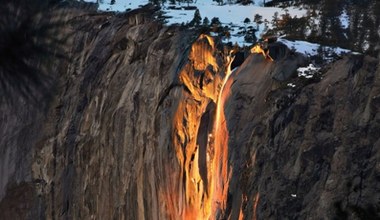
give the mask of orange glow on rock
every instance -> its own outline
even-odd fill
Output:
[[[228,148],[229,136],[226,117],[224,109],[231,92],[233,82],[231,68],[233,58],[230,54],[224,61],[216,51],[213,38],[202,34],[192,46],[188,57],[189,61],[182,68],[179,74],[179,81],[186,89],[181,92],[176,112],[174,112],[172,137],[175,154],[178,164],[163,165],[169,172],[168,176],[164,178],[164,183],[159,195],[162,200],[161,208],[167,214],[162,218],[177,220],[211,220],[229,217],[225,213],[232,168],[230,167],[228,159]],[[241,220],[245,218],[243,211],[248,209],[247,205],[248,197],[243,195],[239,213],[234,212],[232,217]],[[274,61],[270,56],[268,50],[264,50],[261,45],[257,45],[250,49],[252,53],[262,54],[266,60]],[[253,199],[253,213],[252,219],[257,219],[257,208],[261,194],[257,193]],[[254,166],[257,152],[255,151],[251,159],[252,166]],[[208,105],[213,102],[216,104],[216,110],[214,105]],[[213,106],[211,111],[207,106]],[[202,116],[207,116],[204,121]],[[198,134],[199,131],[204,137]],[[198,141],[199,136],[201,141]]]
[[[217,71],[218,67],[215,57],[213,54],[215,48],[215,44],[212,38],[209,36],[203,34],[199,37],[198,42],[197,42],[192,46],[189,58],[193,62],[193,66],[196,70],[203,71],[210,65],[214,68],[214,71]],[[202,41],[207,41],[207,43],[202,43]]]
[[[244,215],[242,209],[240,209],[239,218],[237,219],[242,220],[244,219]]]
[[[202,115],[210,101],[217,102],[220,82],[219,70],[220,62],[218,65],[215,50],[215,45],[213,39],[206,35],[201,35],[195,43],[193,44],[189,54],[189,62],[184,66],[179,74],[179,79],[188,91],[183,93],[175,114],[173,120],[173,143],[177,160],[180,167],[177,180],[172,181],[178,183],[168,183],[168,185],[173,184],[168,191],[170,193],[164,193],[163,200],[167,208],[166,212],[169,219],[184,219],[188,220],[197,219],[208,219],[211,215],[211,208],[210,179],[213,179],[213,174],[210,170],[210,164],[212,160],[212,156],[208,154],[208,161],[206,167],[208,174],[206,183],[201,175],[199,158],[200,150],[197,141],[197,137]],[[209,142],[206,147],[210,150],[212,135],[209,135]],[[203,74],[201,79],[199,72]],[[200,80],[204,81],[200,86]]]
[[[266,51],[258,44],[256,45],[251,49],[251,53],[263,54],[261,55],[263,55],[265,59],[267,59],[271,61],[273,61],[272,57],[269,54],[269,50]]]
[[[260,195],[258,191],[256,194],[254,203],[253,208],[253,220],[257,220],[257,208],[260,197]]]
[[[168,180],[165,191],[161,196],[165,204],[168,219],[202,220],[215,219],[222,215],[226,207],[228,188],[230,176],[230,169],[228,163],[228,132],[224,110],[224,105],[230,94],[230,90],[233,80],[229,80],[231,73],[230,67],[233,60],[232,56],[227,56],[227,60],[224,61],[225,69],[225,75],[223,79],[219,74],[222,69],[219,70],[221,64],[221,60],[216,58],[218,54],[215,51],[215,44],[212,38],[206,35],[201,35],[197,41],[193,44],[189,56],[189,62],[184,66],[179,74],[179,79],[188,91],[181,94],[182,96],[173,119],[173,142],[175,153],[179,166],[179,171]],[[202,116],[211,100],[216,104],[216,109],[212,134],[207,135],[208,140],[205,167],[207,174],[204,178],[200,175],[200,146],[198,146],[197,137],[200,126]],[[199,81],[203,79],[205,83],[204,82],[201,87]],[[203,73],[202,79],[197,72]]]
[[[233,81],[229,80],[231,75],[231,71],[230,66],[234,58],[229,57],[227,62],[228,64],[226,74],[221,87],[218,98],[214,131],[214,157],[212,161],[209,170],[210,178],[210,191],[209,189],[211,200],[211,219],[216,219],[217,215],[225,210],[226,206],[227,199],[228,187],[230,175],[228,164],[228,139],[229,139],[227,127],[224,110],[224,105],[226,101],[230,94],[230,89]]]

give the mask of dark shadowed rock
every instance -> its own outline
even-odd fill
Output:
[[[235,57],[231,65],[231,68],[232,70],[241,65],[242,65],[242,64],[246,58],[246,54],[243,52],[238,52],[234,55]]]
[[[333,219],[345,214],[349,219],[356,219],[365,216],[379,217],[379,207],[380,189],[377,183],[380,175],[377,162],[379,155],[379,143],[380,115],[376,100],[380,93],[380,72],[378,68],[378,61],[368,57],[347,57],[331,65],[329,70],[325,72],[321,81],[301,88],[297,92],[289,93],[288,89],[278,88],[270,77],[272,66],[280,70],[287,67],[287,63],[282,64],[268,61],[263,62],[262,56],[255,55],[247,59],[236,75],[230,98],[225,108],[230,135],[229,151],[231,164],[233,164],[232,179],[239,181],[230,188],[231,195],[236,195],[230,199],[230,205],[241,200],[238,192],[248,199],[242,202],[243,212],[250,220],[255,215],[259,219]],[[278,105],[273,101],[279,98],[281,93],[287,97],[285,105]],[[254,208],[256,195],[260,195],[256,211]]]
[[[177,97],[183,85],[176,86],[179,82],[177,74],[187,57],[188,48],[193,40],[191,32],[181,32],[175,27],[164,27],[152,19],[153,11],[145,8],[129,14],[91,13],[84,11],[74,11],[79,14],[73,17],[69,22],[74,33],[69,45],[70,59],[60,63],[56,69],[60,77],[57,89],[47,115],[26,105],[14,110],[0,104],[0,219],[144,219],[165,219],[167,206],[161,205],[163,187],[170,176],[167,172],[173,167],[178,170],[178,163],[171,145],[172,122],[173,112],[177,104]]]
[[[302,54],[294,52],[288,49],[287,46],[279,42],[268,44],[269,54],[274,60],[276,64],[270,74],[271,74],[272,78],[278,81],[285,81],[293,77],[297,76],[297,69],[302,66],[307,66],[307,61],[306,57]]]

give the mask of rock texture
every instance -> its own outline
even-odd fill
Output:
[[[210,214],[204,206],[212,200],[209,185],[214,177],[209,163],[219,159],[214,156],[215,148],[212,143],[216,107],[223,77],[228,70],[228,52],[207,36],[183,30],[179,27],[165,27],[151,18],[154,11],[146,8],[125,14],[78,13],[69,23],[75,34],[68,48],[71,60],[60,62],[57,68],[60,76],[55,95],[47,114],[26,104],[23,108],[11,109],[5,105],[0,105],[0,219],[196,219]],[[213,215],[219,219],[368,219],[378,214],[380,205],[380,110],[380,75],[379,62],[369,57],[347,57],[332,64],[319,76],[311,80],[294,79],[294,68],[302,63],[304,59],[277,45],[271,52],[276,61],[272,62],[257,54],[250,55],[238,70],[231,75],[223,109],[228,138],[226,167],[229,173],[224,209]],[[289,82],[296,83],[296,88],[286,87]]]
[[[92,12],[78,12],[70,22],[74,34],[70,48],[70,60],[60,64],[58,71],[61,75],[56,94],[46,118],[43,112],[33,111],[27,108],[10,110],[5,107],[1,119],[1,210],[0,219],[40,219],[166,219],[166,204],[161,202],[161,188],[170,183],[170,169],[180,169],[172,145],[172,127],[174,110],[183,87],[177,75],[186,61],[193,34],[174,28],[164,27],[152,19],[153,10],[143,9],[123,15],[99,14]],[[8,209],[13,202],[18,205]]]
[[[379,217],[380,193],[379,177],[380,117],[379,113],[380,75],[378,61],[367,57],[347,57],[330,65],[318,81],[305,84],[296,80],[289,80],[303,86],[295,88],[285,88],[270,78],[271,69],[280,68],[281,62],[269,62],[257,55],[251,55],[238,71],[233,85],[230,99],[226,105],[226,115],[230,138],[229,147],[234,183],[229,187],[235,201],[242,199],[243,212],[246,219],[366,219]]]

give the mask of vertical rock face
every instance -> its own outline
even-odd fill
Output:
[[[50,119],[56,122],[53,128],[48,129],[46,137],[35,155],[40,155],[44,152],[51,152],[48,159],[44,158],[42,163],[33,165],[34,176],[42,179],[46,184],[43,188],[47,202],[46,215],[53,218],[96,219],[172,219],[183,215],[186,202],[182,177],[186,176],[183,166],[190,166],[190,143],[183,147],[183,160],[179,157],[181,149],[174,148],[173,137],[178,134],[173,132],[177,116],[177,109],[182,105],[181,101],[199,85],[200,74],[197,72],[208,66],[195,59],[191,51],[191,33],[179,31],[175,28],[166,28],[155,22],[149,20],[141,13],[130,14],[125,18],[117,18],[109,16],[91,17],[95,24],[102,24],[99,30],[91,30],[77,35],[74,40],[79,47],[74,47],[74,62],[67,66],[68,72],[64,81],[62,94],[58,95]],[[198,92],[197,98],[188,102],[202,101],[206,96]],[[192,106],[187,113],[190,119],[198,107]],[[184,138],[191,143],[196,134]],[[189,120],[188,126],[193,126]]]
[[[210,37],[203,35],[194,43],[194,33],[174,27],[164,27],[152,19],[152,10],[143,9],[123,15],[80,13],[70,20],[70,27],[75,32],[70,48],[70,60],[59,64],[60,77],[57,92],[46,117],[44,112],[32,109],[20,109],[14,112],[6,106],[2,107],[7,114],[2,115],[1,166],[2,177],[1,186],[0,218],[13,219],[37,218],[61,219],[172,219],[196,217],[207,191],[207,178],[206,157],[208,132],[212,127],[213,115],[216,99],[225,70],[224,57]]]
[[[229,160],[233,168],[230,189],[232,199],[230,209],[234,210],[234,203],[242,201],[244,219],[325,219],[342,218],[357,219],[376,218],[379,214],[379,202],[380,194],[379,183],[380,117],[379,113],[380,73],[377,60],[366,57],[357,57],[345,58],[332,64],[319,81],[301,87],[297,89],[285,88],[271,78],[273,70],[281,68],[282,61],[267,62],[259,55],[251,55],[239,69],[232,88],[231,96],[225,106],[227,123],[229,132]]]
[[[61,75],[56,96],[47,115],[27,109],[17,109],[13,112],[5,107],[1,120],[1,204],[1,219],[47,218],[52,219],[166,219],[169,202],[162,204],[163,193],[166,185],[177,183],[178,179],[172,180],[180,172],[179,163],[172,145],[173,115],[184,87],[178,77],[178,73],[186,61],[192,33],[181,32],[176,28],[166,28],[151,20],[147,14],[152,12],[143,10],[125,15],[79,15],[70,22],[75,33],[70,56],[70,62],[62,63],[59,70]]]
[[[377,61],[367,57],[345,58],[331,65],[321,79],[307,82],[297,81],[297,88],[283,86],[291,79],[296,67],[305,61],[279,44],[270,48],[274,62],[254,53],[224,82],[231,58],[206,34],[194,39],[194,33],[175,27],[165,27],[151,19],[152,10],[143,9],[123,15],[78,13],[69,23],[75,33],[69,46],[70,60],[61,62],[57,69],[60,75],[56,93],[47,114],[31,107],[13,109],[1,104],[0,131],[0,219],[247,219],[304,219],[344,217],[349,218],[360,217],[378,212],[380,195],[379,185],[380,167],[379,163],[380,105],[380,74]]]

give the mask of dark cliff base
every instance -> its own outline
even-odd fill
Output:
[[[186,190],[186,175],[199,145],[200,167],[205,167],[207,134],[212,130],[209,124],[200,123],[213,120],[215,98],[225,69],[225,55],[219,46],[212,47],[204,38],[199,47],[202,55],[192,57],[194,34],[176,27],[165,27],[149,18],[153,11],[145,10],[118,15],[79,12],[70,19],[69,28],[75,33],[66,48],[70,59],[61,61],[56,67],[59,77],[53,99],[49,103],[48,114],[27,104],[17,108],[1,105],[0,130],[0,219],[168,219],[181,212],[181,204],[186,200],[181,196]],[[252,219],[375,219],[380,216],[380,76],[379,61],[368,57],[358,56],[346,57],[331,64],[317,77],[311,80],[294,78],[290,69],[302,62],[293,54],[285,53],[272,62],[256,54],[251,54],[233,75],[230,95],[224,107],[229,136],[228,153],[231,177],[224,217]],[[205,182],[207,174],[204,168],[200,174]],[[290,82],[297,84],[294,88],[285,86]],[[177,129],[175,122],[180,122],[181,129]]]

